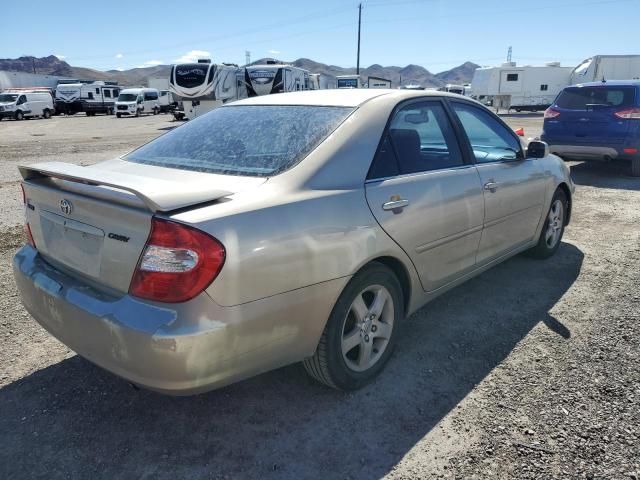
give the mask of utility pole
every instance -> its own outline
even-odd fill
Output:
[[[245,59],[246,65],[249,65],[251,58],[251,52],[249,51],[245,51]]]
[[[36,74],[35,57],[32,57],[32,63],[33,73]]]
[[[357,73],[359,76],[360,72],[360,48],[361,26],[361,21],[362,3],[360,3],[358,9],[359,7],[358,22],[358,29],[357,50]]]

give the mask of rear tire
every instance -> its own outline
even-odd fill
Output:
[[[159,113],[159,108],[155,107],[153,110],[153,115],[158,115]]]
[[[355,275],[347,285],[338,299],[332,311],[313,356],[304,360],[303,364],[309,375],[325,385],[341,390],[354,390],[362,387],[374,379],[383,369],[392,354],[399,325],[404,316],[403,295],[399,281],[392,271],[385,266],[376,262],[372,262]]]
[[[545,259],[553,256],[560,246],[566,223],[568,210],[568,200],[564,191],[558,188],[553,196],[537,245],[531,249],[527,251],[528,256],[539,259]]]
[[[43,112],[43,118],[45,119],[49,119],[51,118],[51,114],[50,110],[46,109]]]
[[[635,177],[640,177],[640,157],[636,157],[631,160],[631,175]]]

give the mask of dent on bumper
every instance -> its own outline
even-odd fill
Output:
[[[183,304],[165,304],[142,301],[128,295],[114,296],[105,294],[54,268],[43,260],[31,246],[25,246],[14,256],[13,265],[16,282],[26,309],[50,333],[83,357],[112,372],[141,386],[166,393],[181,395],[201,392],[300,360],[312,354],[336,299],[348,279],[338,279],[234,307],[220,307],[205,293]]]

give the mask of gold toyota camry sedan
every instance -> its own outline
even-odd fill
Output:
[[[541,142],[531,142],[526,149],[512,130],[482,105],[457,95],[440,92],[362,89],[297,92],[245,99],[219,108],[168,133],[122,157],[86,167],[51,161],[21,168],[28,242],[13,258],[14,273],[25,308],[50,333],[86,359],[140,386],[171,394],[190,394],[204,391],[288,364],[301,361],[311,376],[329,386],[346,390],[360,388],[381,372],[390,357],[404,318],[443,292],[522,251],[543,259],[555,254],[571,214],[573,186],[567,167]]]

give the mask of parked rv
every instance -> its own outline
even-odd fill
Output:
[[[120,118],[122,116],[134,116],[138,117],[142,114],[156,114],[160,113],[159,93],[157,89],[151,88],[130,88],[121,90],[115,104],[116,117]]]
[[[507,62],[498,67],[483,67],[475,70],[471,86],[474,97],[483,103],[492,105],[496,110],[503,109],[521,111],[542,111],[550,106],[560,91],[569,84],[569,79],[572,69],[568,67],[562,67],[559,62],[550,62],[542,66],[526,66],[518,67],[515,62]]]
[[[119,94],[120,88],[116,85],[110,84],[100,81],[91,83],[62,83],[57,85],[55,92],[55,109],[57,114],[63,113],[67,115],[71,115],[80,112],[85,112],[87,116],[92,116],[97,113],[110,114],[114,114],[114,103]]]
[[[267,64],[247,66],[245,69],[245,84],[248,98],[263,95],[306,90],[310,89],[309,73],[307,70],[289,65],[279,64],[275,62],[267,62]]]
[[[201,59],[196,63],[179,64],[172,66],[169,81],[169,90],[182,101],[184,110],[175,112],[176,119],[183,116],[189,119],[195,118],[224,104],[247,96],[242,69],[234,65],[212,64],[210,59]]]
[[[599,55],[586,59],[582,62],[571,72],[569,84],[573,85],[581,83],[606,80],[625,80],[640,79],[640,55]]]
[[[54,111],[53,99],[50,92],[45,89],[8,89],[0,94],[0,119],[7,118],[11,118],[17,120],[22,120],[26,118],[41,117],[46,119],[50,118]]]

